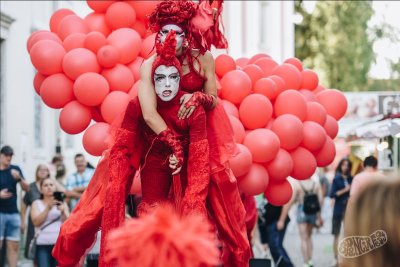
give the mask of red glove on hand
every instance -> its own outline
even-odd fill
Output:
[[[186,102],[185,107],[188,108],[191,106],[193,106],[197,107],[200,105],[202,105],[204,109],[208,110],[212,108],[214,100],[214,97],[211,95],[200,92],[194,92],[188,102]]]
[[[172,152],[178,160],[177,168],[181,167],[183,165],[184,155],[183,149],[181,144],[180,142],[170,128],[167,128],[167,129],[159,133],[158,138],[161,141],[167,145],[172,151]]]

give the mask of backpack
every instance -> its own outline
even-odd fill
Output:
[[[305,193],[303,201],[303,210],[305,214],[310,215],[316,214],[321,209],[318,197],[318,195],[312,191],[314,191],[314,182],[312,189],[309,191],[305,190],[301,183],[300,184],[300,185]]]

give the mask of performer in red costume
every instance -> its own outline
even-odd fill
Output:
[[[211,216],[214,221],[224,248],[223,262],[225,266],[233,267],[238,266],[248,266],[250,255],[250,248],[246,233],[245,220],[245,212],[237,186],[236,180],[229,167],[228,161],[236,152],[236,147],[230,122],[221,104],[218,103],[216,95],[217,91],[214,64],[214,60],[211,54],[207,49],[212,44],[224,43],[219,38],[224,36],[215,34],[212,39],[203,36],[207,31],[194,26],[202,24],[195,20],[193,24],[192,19],[201,17],[201,11],[195,3],[187,1],[163,1],[158,5],[149,18],[150,29],[154,32],[158,32],[157,38],[162,40],[169,31],[173,30],[177,32],[177,49],[176,54],[182,65],[183,75],[181,81],[181,89],[189,93],[181,97],[182,105],[178,113],[179,118],[187,118],[193,113],[196,107],[203,106],[207,115],[207,133],[210,149],[210,168],[211,176],[209,192],[207,202]],[[157,134],[161,133],[167,129],[167,125],[157,111],[157,97],[154,90],[148,90],[152,85],[151,70],[154,56],[144,62],[141,68],[141,82],[138,93],[142,111],[146,124]]]
[[[176,40],[174,31],[170,31],[163,44],[157,43],[157,55],[152,67],[153,86],[157,95],[158,112],[167,123],[168,128],[157,136],[146,124],[142,118],[139,103],[136,98],[130,102],[123,116],[121,125],[115,130],[112,148],[101,161],[91,182],[69,220],[62,227],[61,232],[53,253],[60,266],[75,266],[78,261],[93,240],[95,231],[101,226],[102,230],[102,239],[101,250],[105,251],[105,238],[111,229],[119,226],[124,220],[122,212],[124,208],[124,201],[132,180],[134,172],[140,161],[142,192],[142,201],[137,209],[140,215],[147,213],[160,204],[171,202],[171,183],[173,183],[172,194],[178,213],[185,215],[195,213],[207,220],[208,214],[205,206],[210,177],[209,170],[209,151],[206,127],[206,116],[203,108],[196,109],[191,117],[180,121],[176,115],[180,107],[179,101],[184,92],[179,90],[180,78],[182,74],[181,66],[175,55]],[[100,261],[100,266],[113,266],[113,263],[105,263],[103,252]],[[175,175],[172,182],[171,167],[175,169],[174,174],[179,172],[180,177]],[[105,185],[99,184],[101,179]],[[108,163],[109,171],[105,169]]]

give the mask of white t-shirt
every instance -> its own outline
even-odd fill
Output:
[[[37,239],[37,245],[53,245],[55,244],[59,234],[60,228],[62,223],[61,218],[61,211],[58,210],[56,206],[54,206],[49,212],[45,220],[40,227],[35,227],[35,233],[40,232],[40,233]],[[41,212],[45,210],[45,206],[46,204],[41,200],[36,200],[33,204],[33,205],[37,205],[38,210]],[[56,218],[60,218],[58,220],[52,223],[46,227],[42,230],[40,230],[40,228],[47,224],[56,219]]]

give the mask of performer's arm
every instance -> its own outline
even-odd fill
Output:
[[[152,81],[151,74],[152,63],[154,59],[154,56],[148,60],[144,62],[140,70],[140,79],[141,77],[140,85],[138,91],[138,95],[143,117],[147,125],[158,135],[163,131],[167,129],[167,125],[163,119],[157,111],[157,104],[156,95]]]
[[[204,108],[200,107],[195,110],[193,115],[189,119],[190,135],[190,139],[187,171],[188,183],[184,196],[183,203],[183,212],[186,213],[193,211],[206,216],[205,204],[210,180],[209,165],[209,146],[207,137],[206,122],[206,116]]]

